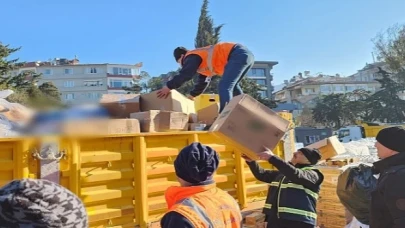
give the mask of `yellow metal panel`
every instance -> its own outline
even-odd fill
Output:
[[[204,108],[216,103],[219,103],[219,95],[217,94],[201,94],[201,95],[197,97],[194,99],[195,109],[197,111]]]

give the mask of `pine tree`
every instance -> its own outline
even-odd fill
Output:
[[[380,79],[376,79],[381,85],[381,89],[372,95],[367,99],[367,109],[369,114],[366,118],[367,121],[377,121],[389,123],[405,122],[405,101],[399,98],[398,93],[404,91],[405,87],[402,83],[398,83],[394,81],[389,73],[379,68],[378,73],[383,77]]]

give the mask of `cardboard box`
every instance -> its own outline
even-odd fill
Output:
[[[177,91],[173,89],[170,94],[166,99],[162,99],[157,97],[157,91],[152,92],[147,94],[143,94],[140,96],[141,110],[143,112],[154,110],[169,111],[180,112],[188,114],[195,113],[194,101],[189,99]]]
[[[131,118],[139,120],[140,126],[142,132],[157,132],[178,131],[183,131],[188,130],[188,123],[189,117],[186,113],[167,111],[152,110],[147,112],[131,113]]]
[[[129,118],[130,114],[132,113],[139,112],[140,110],[140,95],[138,94],[104,94],[100,100],[100,104],[107,109],[111,117],[116,118]]]
[[[89,120],[75,120],[63,123],[61,129],[62,134],[71,135],[98,135],[119,134],[127,134],[140,133],[140,125],[138,120],[134,119],[91,119]]]
[[[215,103],[197,111],[197,115],[198,123],[202,123],[205,124],[210,125],[214,123],[219,114],[219,104]]]
[[[319,141],[310,145],[306,146],[306,148],[314,149],[318,149],[321,153],[322,157],[321,160],[326,160],[340,154],[345,153],[345,149],[343,145],[338,139],[335,135],[331,137],[327,138]]]
[[[252,159],[257,160],[257,153],[263,152],[265,147],[273,150],[277,145],[289,128],[290,122],[282,118],[278,114],[246,94],[245,94],[234,97],[228,104],[213,124],[210,129],[211,132],[218,137],[225,140],[237,149]]]
[[[190,113],[189,116],[189,123],[198,123],[198,121],[197,114],[195,113]]]

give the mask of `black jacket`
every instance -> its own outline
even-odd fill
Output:
[[[374,163],[374,168],[375,172],[380,174],[377,184],[376,190],[372,192],[370,220],[370,228],[405,228],[405,152],[386,158]]]
[[[260,167],[257,162],[247,162],[254,176],[259,180],[270,184],[270,186],[265,206],[262,212],[266,214],[266,220],[269,224],[274,223],[288,223],[288,221],[302,222],[302,227],[314,227],[315,220],[309,221],[311,220],[304,219],[298,216],[278,216],[278,205],[291,205],[291,207],[298,206],[294,208],[300,208],[304,207],[316,213],[316,199],[310,199],[310,197],[300,195],[300,191],[298,191],[296,195],[293,188],[290,196],[279,197],[279,189],[280,187],[278,182],[282,182],[284,184],[294,184],[302,186],[308,190],[317,194],[318,194],[324,178],[322,173],[318,170],[314,169],[308,169],[304,170],[302,169],[312,167],[309,165],[298,165],[294,166],[291,164],[286,162],[275,156],[272,156],[268,162],[279,170],[266,170]]]
[[[174,211],[171,211],[173,212],[166,213],[163,217],[160,222],[161,228],[172,228],[176,227],[181,228],[194,228],[194,227],[189,220],[182,215]]]
[[[197,74],[197,71],[200,65],[201,65],[202,59],[199,55],[193,54],[189,55],[183,59],[183,65],[178,75],[174,76],[171,80],[166,83],[166,86],[170,89],[176,89],[180,87],[186,82],[190,80],[192,80],[193,76]],[[203,93],[209,84],[206,80],[207,78],[206,76],[199,74],[198,75],[197,82],[196,82],[192,91],[190,91],[190,95],[194,97],[198,96],[202,93]]]

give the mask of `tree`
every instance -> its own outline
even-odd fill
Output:
[[[165,84],[163,78],[161,77],[153,77],[151,78],[150,78],[147,82],[145,87],[148,88],[149,91],[147,92],[151,91],[155,91],[160,89],[163,88],[164,84]]]
[[[332,94],[321,97],[317,102],[315,107],[312,112],[315,120],[316,121],[325,125],[325,126],[339,128],[343,125],[345,121],[344,117],[345,117],[346,106],[347,100],[344,94]]]
[[[381,89],[372,95],[367,99],[367,108],[368,114],[366,117],[366,121],[378,121],[390,123],[401,122],[405,122],[405,101],[399,98],[398,93],[404,91],[405,87],[403,83],[398,83],[393,80],[388,72],[383,70],[380,67],[378,73],[382,75],[382,79],[376,79],[381,85]]]
[[[209,1],[207,0],[203,0],[203,2],[199,19],[197,32],[195,40],[195,48],[198,48],[207,46],[215,44],[219,42],[220,40],[220,33],[223,26],[223,24],[222,24],[218,26],[214,26],[214,22],[212,18],[209,14],[208,9]]]
[[[58,92],[56,87],[52,86],[48,83],[40,87],[45,91],[43,92],[38,86],[38,82],[41,76],[42,75],[31,71],[24,71],[18,74],[12,75],[12,71],[24,65],[24,63],[18,63],[19,58],[15,59],[8,60],[8,57],[12,54],[21,49],[19,48],[10,48],[9,45],[3,45],[0,41],[0,89],[11,89],[15,93],[6,98],[11,102],[17,102],[21,104],[26,105],[42,108],[42,107],[59,106],[60,102],[59,92]]]
[[[373,40],[377,54],[377,57],[381,60],[387,63],[391,72],[395,73],[394,76],[396,76],[401,82],[405,82],[405,24],[401,25],[397,24],[387,29],[385,32],[383,32],[378,34]]]
[[[314,118],[313,115],[312,111],[309,107],[305,105],[303,108],[302,113],[297,117],[297,121],[296,125],[299,126],[312,127],[316,127],[317,123]]]
[[[263,104],[270,108],[274,108],[278,106],[276,104],[274,101],[267,98],[262,97],[259,92],[263,90],[261,86],[257,84],[254,80],[247,78],[243,78],[240,83],[240,85],[242,89],[245,94],[248,94]]]
[[[143,90],[147,89],[145,86],[145,85],[150,78],[150,77],[149,73],[145,71],[141,71],[139,76],[136,76],[132,81],[132,86],[129,87],[125,86],[122,88],[129,94],[131,93],[136,94],[140,94]]]

